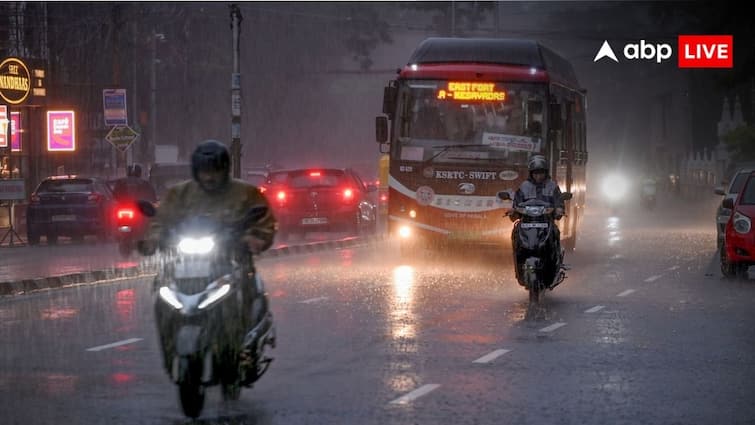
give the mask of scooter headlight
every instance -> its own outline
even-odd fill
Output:
[[[170,288],[166,286],[163,286],[159,289],[158,293],[161,299],[176,309],[179,310],[183,308],[183,304],[179,301],[174,291]]]
[[[213,304],[225,296],[229,292],[231,288],[230,284],[226,283],[216,288],[212,291],[208,293],[204,299],[198,306],[199,309],[203,309]]]
[[[212,251],[214,247],[214,242],[212,237],[206,236],[208,237],[196,238],[191,238],[187,237],[180,240],[178,245],[178,249],[181,253],[188,254],[206,254]]]
[[[751,219],[745,215],[738,212],[736,212],[733,217],[733,226],[734,230],[738,233],[743,234],[749,233],[751,229]]]
[[[545,211],[545,207],[543,206],[526,206],[525,209],[526,214],[530,216],[541,216],[543,215]]]

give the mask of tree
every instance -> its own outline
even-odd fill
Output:
[[[722,137],[732,158],[737,158],[737,161],[755,161],[755,126],[743,125],[729,132]]]

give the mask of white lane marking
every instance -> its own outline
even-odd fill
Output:
[[[94,347],[86,349],[86,351],[99,351],[129,344],[137,342],[142,340],[142,338],[131,338],[129,339],[120,341],[104,345]]]
[[[301,301],[299,302],[301,303],[308,304],[326,300],[329,298],[328,297],[321,297],[313,298]]]
[[[645,282],[652,282],[656,280],[661,278],[663,276],[661,275],[655,275],[650,277],[646,279],[645,278]]]
[[[551,325],[544,328],[540,329],[540,332],[551,332],[557,329],[566,325],[566,323],[564,322],[558,322],[556,323]]]
[[[390,402],[390,404],[396,404],[405,405],[415,400],[420,397],[425,395],[441,386],[438,384],[426,384]]]
[[[628,289],[616,295],[619,297],[623,297],[628,295],[636,291],[633,289]]]
[[[511,351],[512,350],[504,349],[498,349],[473,361],[473,363],[479,363],[483,364],[488,363],[497,358]]]
[[[668,271],[672,271],[676,270],[680,268],[680,266],[676,265],[672,267],[671,266],[668,270],[667,268]]]
[[[605,306],[599,305],[597,306],[596,306],[584,311],[586,313],[594,313],[599,311],[606,307]]]

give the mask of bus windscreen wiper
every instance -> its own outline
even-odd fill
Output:
[[[490,145],[484,144],[455,144],[451,145],[445,145],[433,146],[434,149],[443,148],[439,152],[423,162],[423,163],[427,163],[431,162],[436,158],[447,151],[452,148],[457,148],[480,147],[487,147]]]

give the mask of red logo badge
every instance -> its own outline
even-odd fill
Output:
[[[678,35],[678,64],[679,68],[733,68],[733,35]]]

